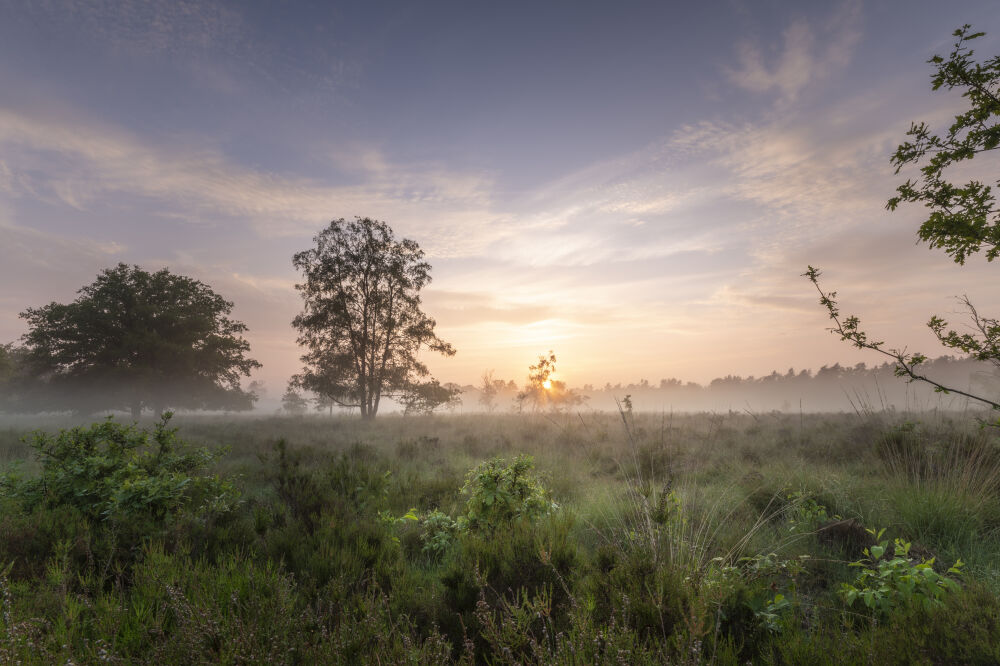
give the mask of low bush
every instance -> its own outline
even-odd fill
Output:
[[[531,456],[519,455],[509,462],[501,458],[490,459],[469,472],[461,492],[467,496],[464,515],[458,520],[463,529],[496,529],[522,519],[533,521],[557,508],[543,484],[532,472],[534,466]]]
[[[55,542],[44,537],[50,512],[75,518],[68,526],[55,532],[74,538],[89,560],[106,559],[108,563],[134,558],[143,539],[162,536],[176,524],[231,511],[239,495],[234,485],[208,472],[217,455],[206,449],[188,446],[177,438],[175,430],[168,427],[171,416],[168,412],[150,431],[108,420],[85,427],[63,430],[54,436],[39,432],[30,440],[41,470],[36,476],[5,475],[0,483],[0,499],[26,516],[34,517],[29,521],[4,519],[5,528],[14,532],[10,538],[21,549],[41,537],[49,548]]]
[[[872,532],[878,543],[864,550],[866,558],[851,565],[861,569],[853,583],[844,583],[841,587],[841,594],[849,607],[860,601],[869,609],[885,616],[901,606],[916,603],[928,610],[942,605],[945,597],[958,591],[959,585],[954,579],[935,571],[933,559],[916,563],[910,560],[911,544],[898,538],[893,541],[892,556],[889,558],[889,541],[880,540],[886,529],[882,529],[877,533]],[[958,561],[945,572],[957,576],[961,575],[962,561]]]

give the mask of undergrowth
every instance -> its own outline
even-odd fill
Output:
[[[0,476],[0,663],[390,663],[592,664],[731,663],[997,663],[1000,607],[996,594],[998,473],[995,434],[962,428],[942,417],[924,423],[814,415],[646,415],[624,410],[617,415],[390,418],[368,425],[341,419],[229,421],[190,418],[174,431],[166,419],[145,429],[109,422],[26,438],[33,455]]]

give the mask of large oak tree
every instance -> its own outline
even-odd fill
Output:
[[[153,273],[123,263],[101,272],[93,283],[79,290],[79,297],[70,304],[53,303],[21,312],[30,329],[23,337],[26,365],[35,380],[34,389],[45,401],[35,409],[70,409],[83,412],[122,408],[129,409],[135,419],[147,408],[160,412],[169,408],[212,409],[250,409],[256,396],[240,389],[240,378],[261,365],[247,356],[250,344],[242,337],[248,327],[228,316],[234,306],[199,280],[173,274],[165,269]]]
[[[296,286],[304,301],[303,311],[292,321],[299,334],[298,343],[306,348],[303,371],[294,378],[292,383],[344,407],[358,408],[363,418],[374,418],[384,397],[399,398],[403,403],[428,385],[429,370],[418,358],[422,348],[452,356],[456,350],[434,334],[436,322],[421,310],[420,290],[430,282],[430,264],[424,260],[424,254],[415,241],[396,238],[387,223],[367,218],[357,218],[353,221],[335,220],[314,238],[316,247],[294,254],[293,265],[303,273],[304,281]]]

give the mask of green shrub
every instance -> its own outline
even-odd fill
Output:
[[[434,557],[439,557],[451,547],[455,540],[457,524],[451,517],[438,510],[433,510],[424,517],[421,522],[423,530],[420,535],[423,546],[423,552],[427,553]]]
[[[571,515],[559,512],[534,523],[525,520],[509,523],[502,533],[478,531],[458,532],[456,544],[445,559],[440,571],[444,600],[447,610],[442,619],[443,628],[453,641],[461,645],[463,626],[470,630],[479,626],[474,614],[478,603],[483,594],[490,605],[500,604],[502,600],[516,600],[522,593],[532,597],[547,589],[551,591],[553,611],[562,620],[570,603],[568,591],[572,588],[582,558],[576,541],[571,538],[573,519]]]
[[[533,458],[520,454],[509,463],[503,458],[494,458],[482,463],[468,473],[462,492],[468,496],[464,516],[460,517],[459,523],[462,528],[477,529],[493,529],[520,519],[535,520],[559,507],[551,499],[548,491],[533,473]]]
[[[847,605],[852,606],[860,599],[868,609],[886,615],[903,604],[918,603],[928,609],[943,605],[943,600],[947,594],[956,592],[960,587],[955,580],[933,570],[934,558],[914,565],[909,558],[911,544],[898,538],[894,541],[892,559],[888,558],[888,541],[884,540],[864,550],[867,558],[851,565],[862,568],[854,583],[842,583],[841,593]],[[958,560],[947,572],[956,575],[961,575],[962,560]],[[876,540],[880,539],[886,530],[882,529],[875,536]]]
[[[861,664],[1000,664],[1000,643],[995,639],[1000,633],[1000,602],[995,594],[969,585],[944,599],[943,606],[928,610],[920,604],[903,605],[888,617],[871,618],[818,614],[809,627],[794,628],[773,642],[773,663],[822,665]],[[845,632],[843,622],[851,628]]]
[[[216,517],[232,511],[239,495],[233,485],[207,472],[217,455],[203,448],[190,447],[177,439],[175,429],[168,428],[169,412],[149,431],[108,421],[61,431],[55,436],[37,432],[30,443],[38,458],[40,474],[28,477],[7,474],[0,484],[0,503],[13,510],[0,520],[0,532],[4,537],[0,555],[16,562],[15,577],[44,561],[53,553],[58,542],[70,544],[65,555],[76,572],[90,574],[100,570],[99,583],[105,585],[116,564],[130,565],[140,554],[140,543],[149,538],[181,537],[200,525],[210,529]]]
[[[90,522],[134,525],[138,523],[159,527],[183,510],[196,512],[229,506],[236,494],[232,485],[205,473],[216,456],[205,448],[189,448],[176,438],[176,429],[167,428],[171,414],[167,413],[151,432],[109,420],[86,427],[63,430],[55,436],[37,432],[31,444],[41,464],[41,476],[25,479],[7,477],[3,486],[5,494],[20,500],[28,512],[39,506],[50,508],[69,506],[76,508]],[[201,504],[191,508],[194,498],[201,499]]]
[[[93,531],[79,510],[66,506],[50,509],[39,507],[25,513],[16,501],[0,499],[0,568],[5,563],[11,565],[10,578],[16,580],[35,578],[44,574],[46,561],[54,550],[57,543],[66,542],[77,544],[73,559],[86,560]]]
[[[906,423],[883,434],[878,443],[876,451],[886,470],[890,475],[919,487],[924,485],[941,488],[980,501],[985,501],[1000,494],[1000,449],[995,440],[984,432],[968,433],[949,431],[936,432],[912,423]]]

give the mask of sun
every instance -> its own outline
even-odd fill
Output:
[[[550,379],[546,379],[542,384],[543,388],[547,390],[550,390],[552,386],[552,382]]]

